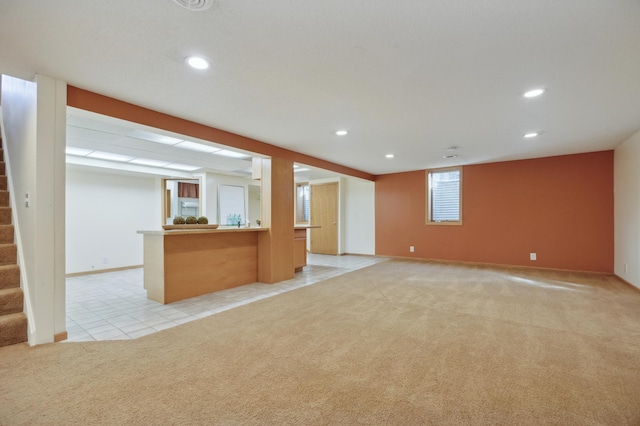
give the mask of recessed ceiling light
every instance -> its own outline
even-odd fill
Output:
[[[298,168],[294,170],[294,173],[297,172],[309,171],[311,169],[307,168]]]
[[[457,155],[453,154],[447,154],[449,155],[445,155],[441,158],[446,159],[452,159],[457,157]]]
[[[93,152],[93,150],[80,148],[72,147],[66,147],[66,154],[78,156],[85,156]]]
[[[529,98],[537,97],[538,96],[542,95],[545,91],[544,89],[538,88],[540,89],[536,89],[530,90],[524,93],[524,97]]]
[[[202,167],[188,165],[182,164],[175,163],[164,166],[166,168],[178,170],[187,171],[194,171],[199,169]]]
[[[205,59],[201,57],[195,56],[191,56],[187,58],[186,59],[187,64],[196,69],[201,70],[207,69],[209,66],[209,62]]]
[[[198,143],[187,141],[183,141],[173,146],[180,148],[195,151],[208,153],[212,153],[216,151],[220,151],[220,148],[217,148],[210,146]]]
[[[396,156],[393,154],[386,154],[385,157],[388,158],[393,158]]]
[[[164,161],[156,160],[140,158],[136,158],[136,159],[130,161],[130,163],[147,166],[158,167],[163,167],[171,163]]]
[[[105,152],[95,151],[87,155],[88,157],[100,159],[105,160],[123,162],[127,162],[133,159],[135,157]]]
[[[344,136],[348,134],[348,131],[346,130],[339,130],[334,133],[339,136]]]
[[[528,138],[533,138],[538,136],[540,134],[536,132],[529,132],[531,133],[524,134],[523,137]]]
[[[218,155],[220,155],[233,158],[246,158],[250,156],[248,155],[234,151],[226,150],[219,150],[214,152],[213,153],[213,154]]]

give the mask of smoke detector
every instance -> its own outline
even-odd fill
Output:
[[[213,0],[172,0],[177,4],[186,9],[193,11],[203,11],[209,9],[212,5]]]

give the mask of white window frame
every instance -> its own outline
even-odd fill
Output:
[[[463,172],[462,167],[450,167],[446,168],[426,170],[426,225],[462,225],[462,215],[463,211],[462,206],[463,182]],[[458,170],[460,176],[459,181],[459,190],[458,205],[459,211],[458,220],[442,220],[436,221],[432,219],[433,215],[432,196],[432,174],[445,173]]]

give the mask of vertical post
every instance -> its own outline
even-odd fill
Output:
[[[268,159],[262,159],[261,176],[262,193],[261,200],[261,226],[269,228],[268,232],[261,232],[259,237],[258,260],[258,281],[265,283],[275,283],[294,278],[294,202],[293,179],[293,163],[289,160],[274,158]]]

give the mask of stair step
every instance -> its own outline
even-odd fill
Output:
[[[7,190],[8,188],[8,183],[7,176],[5,175],[0,175],[0,190]]]
[[[7,289],[0,290],[0,315],[6,315],[23,312],[23,303],[24,297],[23,292],[21,288],[9,288]]]
[[[16,244],[0,244],[0,266],[5,265],[17,264],[17,251]]]
[[[0,244],[9,244],[14,243],[14,226],[12,225],[0,225]]]
[[[6,175],[6,166],[4,161],[0,161],[0,175]]]
[[[1,207],[0,205],[0,224],[11,224],[12,222],[11,208],[9,207]]]
[[[23,342],[27,341],[27,316],[23,313],[15,313],[17,314],[12,314],[0,316],[0,347]]]
[[[4,150],[0,148],[0,161],[4,161]],[[1,139],[0,142],[0,146],[2,146],[1,143]]]
[[[20,269],[18,265],[13,264],[11,265],[6,265],[0,266],[0,290],[4,289],[13,288],[20,288]]]
[[[0,206],[7,207],[9,207],[9,191],[4,190],[0,190]]]

